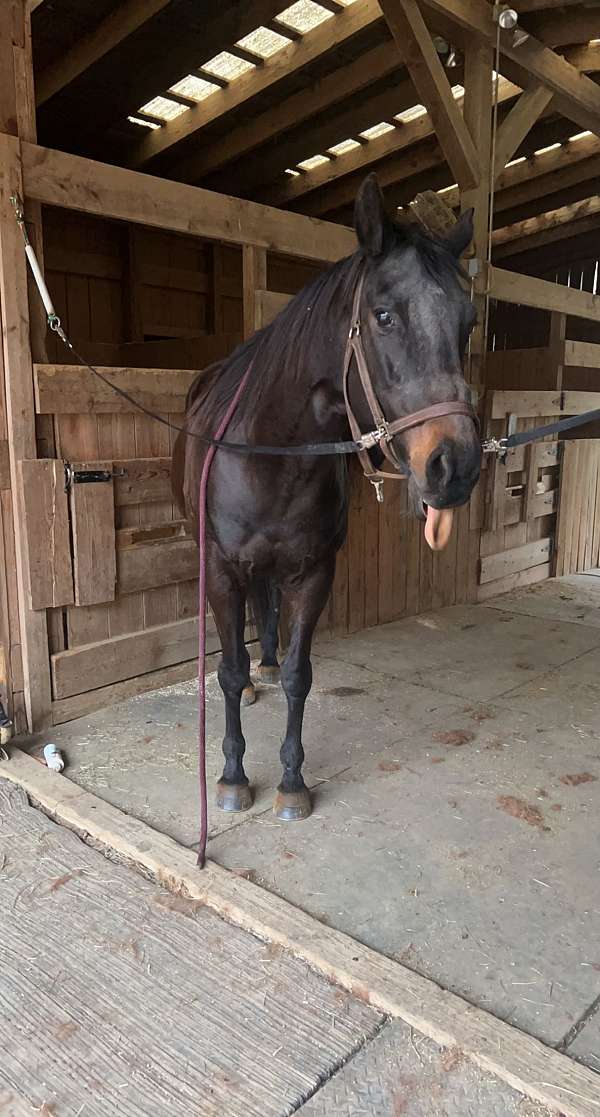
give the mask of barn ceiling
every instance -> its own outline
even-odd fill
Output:
[[[439,190],[453,206],[459,203],[458,191],[430,117],[421,103],[397,42],[392,37],[394,0],[324,0],[226,0],[34,0],[32,23],[39,143],[333,220],[349,221],[358,181],[371,169],[377,170],[391,206],[404,206],[422,189]],[[600,152],[600,2],[516,0],[521,47],[503,52],[497,77],[498,119],[500,126],[517,103],[523,89],[539,100],[539,113],[504,168],[498,167],[494,213],[498,251],[526,251],[528,238],[545,233],[544,245],[568,233],[600,230],[598,195]],[[490,0],[427,0],[420,6],[458,107],[462,104],[463,52],[473,33],[485,34]]]

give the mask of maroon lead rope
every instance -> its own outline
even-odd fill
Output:
[[[206,771],[206,697],[205,674],[206,646],[206,515],[208,478],[217,447],[212,444],[207,452],[202,469],[199,492],[199,529],[198,540],[200,560],[199,565],[199,656],[198,660],[199,682],[199,782],[200,804],[200,838],[197,864],[201,868],[205,866],[208,823],[207,784]],[[253,362],[251,362],[241,380],[225,414],[214,435],[214,441],[220,440],[226,432],[243,393],[252,370]]]

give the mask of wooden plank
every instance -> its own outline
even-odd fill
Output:
[[[595,344],[590,342],[572,341],[566,340],[564,343],[564,364],[568,366],[572,366],[596,369],[600,369],[600,344]]]
[[[468,129],[451,90],[447,75],[441,62],[416,0],[380,0],[384,16],[415,86],[419,99],[427,108],[442,148],[459,185],[464,188],[476,185],[481,173],[480,159]]]
[[[480,585],[477,590],[477,601],[481,603],[494,598],[501,594],[507,593],[546,580],[551,577],[551,563],[542,563],[526,570],[514,573],[487,584]]]
[[[215,192],[162,179],[26,143],[22,147],[24,189],[28,197],[45,203],[84,212],[234,244],[251,244],[306,259],[333,262],[355,251],[356,243],[353,231],[342,226],[293,213],[285,213],[260,204],[219,194]]]
[[[80,366],[66,365],[34,364],[36,411],[40,414],[112,414],[130,412],[137,413],[137,407],[120,396],[86,369]],[[99,371],[118,387],[127,392],[143,406],[155,412],[175,412],[181,414],[185,409],[185,400],[189,387],[197,375],[196,370],[151,369],[100,367]]]
[[[523,91],[498,129],[495,144],[494,178],[498,178],[502,173],[506,165],[511,159],[541,114],[551,101],[553,93],[542,85],[536,84]]]
[[[461,210],[473,209],[473,236],[471,249],[478,262],[488,257],[490,198],[492,192],[491,171],[492,121],[492,93],[500,100],[503,83],[499,77],[494,90],[492,84],[493,52],[490,46],[476,39],[465,44],[464,82],[465,86],[464,121],[478,155],[479,168],[474,189],[462,189]],[[476,392],[484,382],[484,370],[488,346],[487,337],[488,301],[486,297],[486,274],[479,266],[471,282],[471,296],[477,317],[470,339],[467,377]]]
[[[123,635],[60,653],[52,658],[52,667],[55,696],[60,699],[103,687],[178,663],[197,658],[198,624],[196,617],[152,627],[136,633]],[[220,649],[219,639],[213,624],[207,624],[207,652],[212,653]]]
[[[113,464],[115,474],[114,483],[115,507],[133,506],[144,503],[168,500],[171,495],[171,459],[166,457],[162,458],[145,458],[114,459]],[[123,476],[118,475],[122,470]]]
[[[528,1097],[570,1117],[597,1117],[598,1074],[452,993],[422,975],[336,931],[272,893],[210,861],[199,873],[194,850],[184,848],[169,838],[38,764],[34,759],[15,749],[9,762],[3,768],[3,775],[19,786],[52,817],[98,847],[108,848],[171,891],[199,901],[228,921],[269,942],[276,943],[355,996],[359,993],[373,1008],[405,1022],[444,1047],[456,1049],[482,1069],[493,1074]]]
[[[119,594],[163,586],[197,577],[199,561],[199,553],[196,543],[189,539],[176,539],[153,543],[136,545],[117,550],[117,585]]]
[[[257,290],[266,288],[267,280],[267,255],[265,250],[251,245],[244,245],[243,250],[243,329],[245,338],[249,338],[262,324],[257,315],[258,311],[256,296]]]
[[[29,567],[28,593],[29,607],[34,610],[72,604],[74,600],[73,580],[67,496],[65,490],[64,462],[55,460],[24,460],[18,463],[24,513],[25,548]]]
[[[484,584],[543,563],[548,562],[551,551],[552,541],[550,537],[539,541],[512,548],[498,554],[488,556],[481,559],[480,583]]]
[[[600,323],[600,296],[529,276],[523,275],[493,266],[488,265],[488,285],[490,296],[510,303],[536,307],[546,310],[562,312],[572,316],[586,318]]]
[[[494,391],[492,395],[490,415],[492,419],[503,419],[508,415],[514,415],[518,417],[542,416],[546,415],[559,414],[561,410],[561,394],[550,391]]]
[[[569,538],[569,518],[572,505],[570,492],[572,479],[571,457],[573,452],[573,441],[565,441],[562,446],[562,458],[559,476],[559,494],[554,562],[556,576],[561,576],[569,572],[568,567],[567,542]]]
[[[191,659],[183,663],[173,665],[84,693],[67,698],[55,700],[52,704],[52,720],[54,725],[62,724],[95,711],[110,708],[116,703],[137,695],[190,680],[197,677],[197,659]],[[214,653],[206,658],[206,674],[216,671],[221,653]],[[253,645],[248,646],[252,651]]]
[[[495,251],[510,242],[517,241],[526,246],[529,238],[564,225],[568,226],[579,220],[600,214],[600,198],[596,195],[580,200],[496,229],[492,235],[492,244]],[[581,178],[578,174],[577,181]]]
[[[273,320],[289,302],[293,296],[277,292],[256,289],[255,294],[255,315],[256,329],[262,328],[270,324]]]
[[[71,49],[61,53],[57,61],[44,69],[36,78],[36,103],[40,106],[69,84],[166,6],[170,0],[126,0],[110,13],[89,33],[81,37]]]
[[[6,438],[0,438],[0,491],[10,489],[11,485],[10,470],[10,463],[8,441]]]
[[[106,482],[78,483],[73,485],[70,491],[71,522],[73,535],[75,605],[92,605],[114,600],[116,579],[116,554],[113,481]],[[82,470],[103,470],[112,471],[112,462],[77,462],[75,468]]]
[[[25,195],[21,173],[19,140],[7,135],[0,135],[0,301],[2,305],[2,338],[6,409],[6,424],[9,447],[11,481],[15,529],[14,533],[20,636],[19,641],[23,663],[23,684],[29,729],[41,728],[49,721],[51,701],[47,627],[45,613],[30,609],[27,601],[28,565],[24,539],[24,509],[18,490],[18,461],[36,458],[35,420],[30,342],[26,264],[21,233],[16,223],[10,197],[14,193]]]

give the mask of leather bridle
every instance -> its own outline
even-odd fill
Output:
[[[464,401],[450,401],[438,403],[389,422],[386,418],[377,396],[370,374],[363,344],[360,310],[365,278],[364,269],[356,285],[353,301],[350,327],[344,355],[343,380],[344,400],[352,436],[359,447],[357,454],[365,475],[375,487],[378,501],[383,499],[381,488],[384,479],[397,480],[406,475],[403,466],[394,449],[393,439],[398,435],[432,420],[449,415],[465,415],[473,421],[479,434],[479,419],[471,404]],[[355,361],[364,394],[376,428],[367,434],[363,434],[350,402],[349,393],[349,380],[353,357]],[[374,467],[368,450],[378,445],[384,455],[394,468],[394,473],[381,471]]]

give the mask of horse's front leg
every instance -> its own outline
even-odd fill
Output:
[[[274,813],[280,820],[293,821],[307,818],[311,812],[311,800],[302,775],[302,767],[305,755],[302,744],[302,728],[305,703],[312,684],[312,669],[310,657],[313,633],[330,591],[335,569],[335,556],[333,553],[322,565],[313,569],[303,582],[288,589],[285,594],[290,610],[291,635],[289,648],[281,670],[281,679],[288,706],[287,729],[280,753],[283,773],[274,804]]]

